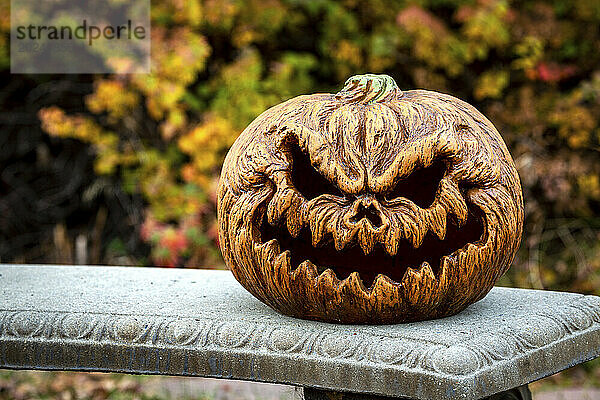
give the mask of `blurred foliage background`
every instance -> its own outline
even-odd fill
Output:
[[[215,223],[215,189],[225,152],[245,126],[266,108],[298,94],[338,90],[347,77],[361,73],[386,73],[394,77],[401,88],[425,88],[450,93],[475,105],[494,122],[508,143],[522,178],[526,204],[526,227],[519,257],[502,283],[516,286],[600,293],[600,1],[579,0],[524,1],[512,3],[502,0],[359,1],[239,0],[157,0],[152,3],[152,73],[123,75],[10,75],[8,53],[9,1],[2,0],[0,26],[1,107],[0,254],[1,262],[46,262],[174,266],[178,267],[221,267]]]
[[[515,264],[500,283],[513,286],[600,294],[600,0],[505,1],[501,0],[342,1],[322,0],[157,0],[152,2],[152,73],[148,75],[11,75],[9,71],[9,0],[0,0],[0,255],[0,262],[146,265],[223,268],[217,245],[215,214],[215,189],[223,159],[230,145],[249,122],[268,107],[299,94],[322,91],[337,92],[348,76],[369,72],[391,74],[402,89],[423,88],[449,93],[475,105],[494,123],[506,141],[519,170],[525,195],[526,223],[523,242]]]
[[[486,114],[504,136],[518,167],[525,192],[526,227],[519,257],[502,283],[516,286],[600,293],[600,0],[565,0],[508,2],[503,0],[358,1],[240,0],[157,0],[152,3],[152,73],[135,75],[10,75],[8,58],[9,0],[2,0],[0,48],[1,90],[0,261],[5,262],[46,262],[172,266],[177,267],[221,267],[215,223],[215,189],[225,152],[245,126],[266,108],[301,93],[338,90],[347,77],[361,73],[386,73],[394,77],[401,88],[424,88],[450,93],[472,103]]]
[[[152,74],[124,75],[10,75],[8,55],[8,0],[3,0],[0,48],[2,75],[1,103],[0,257],[2,262],[48,262],[206,267],[222,267],[216,241],[215,188],[224,154],[244,127],[266,108],[301,93],[338,90],[348,76],[369,72],[393,75],[401,88],[424,88],[447,92],[473,103],[493,121],[508,143],[521,175],[526,200],[526,228],[520,254],[504,283],[516,286],[579,291],[600,294],[600,2],[583,0],[528,1],[476,0],[387,1],[209,0],[161,0],[152,2]]]

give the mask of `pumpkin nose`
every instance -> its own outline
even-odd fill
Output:
[[[355,224],[359,223],[363,218],[368,220],[374,228],[378,228],[383,224],[382,222],[381,213],[378,206],[377,200],[371,197],[363,197],[356,200],[353,209],[353,214],[350,216],[349,221],[350,223]]]

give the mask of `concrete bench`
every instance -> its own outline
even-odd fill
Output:
[[[0,265],[0,368],[95,371],[213,377],[297,385],[297,396],[309,399],[377,399],[385,397],[423,399],[477,399],[489,396],[494,399],[530,399],[526,384],[600,355],[600,298],[569,293],[501,288],[494,288],[486,298],[453,317],[410,324],[375,326],[337,325],[295,319],[277,314],[247,293],[227,271],[118,267],[34,266]]]

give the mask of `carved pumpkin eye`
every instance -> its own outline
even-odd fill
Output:
[[[344,194],[332,183],[323,176],[311,165],[309,157],[302,151],[296,141],[290,142],[290,149],[292,160],[292,181],[298,192],[300,192],[305,198],[309,200],[324,194],[329,194],[344,198]]]
[[[447,168],[445,161],[441,160],[435,160],[430,166],[423,168],[419,168],[415,170],[406,177],[398,181],[394,187],[390,191],[385,194],[385,198],[390,201],[399,197],[403,197],[412,201],[421,208],[428,208],[434,201],[439,184],[446,172]]]

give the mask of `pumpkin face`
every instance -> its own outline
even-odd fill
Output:
[[[390,76],[365,75],[350,78],[339,93],[299,96],[265,111],[244,130],[226,156],[218,191],[218,213],[220,245],[225,261],[238,281],[257,298],[284,314],[303,318],[342,323],[394,323],[442,317],[458,312],[484,296],[512,262],[520,240],[523,221],[522,194],[518,175],[504,141],[491,123],[472,106],[451,96],[424,90],[400,91]]]

